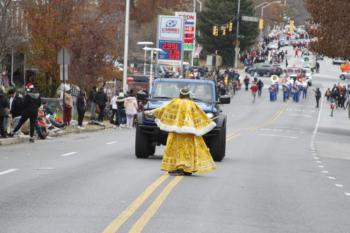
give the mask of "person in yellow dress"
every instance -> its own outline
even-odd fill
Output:
[[[169,103],[162,107],[144,113],[155,117],[155,121],[160,129],[169,133],[162,162],[161,169],[175,175],[190,175],[193,173],[204,173],[215,170],[216,167],[209,150],[202,136],[212,130],[216,125],[201,109],[195,102],[190,99],[190,92],[187,88],[180,90],[180,97],[174,99]]]

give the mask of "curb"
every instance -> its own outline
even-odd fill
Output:
[[[112,129],[115,127],[108,125],[103,127],[90,129],[82,129],[74,128],[74,130],[70,132],[64,131],[60,133],[52,133],[47,136],[54,138],[55,138],[67,135],[73,134],[90,133],[104,130],[108,129]],[[26,137],[16,138],[9,138],[0,140],[0,146],[5,146],[19,144],[29,142],[29,138],[27,135]],[[42,139],[37,139],[40,140]]]

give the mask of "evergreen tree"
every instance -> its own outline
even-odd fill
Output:
[[[238,0],[208,0],[205,9],[198,15],[198,27],[200,31],[200,36],[198,37],[198,41],[208,53],[214,53],[218,50],[218,54],[222,56],[224,65],[232,65],[234,60],[234,50],[236,38],[237,12]],[[242,52],[254,44],[258,35],[258,24],[254,22],[246,22],[240,21],[240,47]],[[254,10],[254,6],[251,0],[241,0],[241,9],[240,16],[253,16],[255,12]],[[233,21],[233,28],[232,32],[227,31],[225,36],[220,29],[220,26],[228,23]],[[213,36],[213,26],[219,26],[219,36]]]

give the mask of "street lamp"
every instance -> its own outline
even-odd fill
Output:
[[[153,80],[153,65],[154,59],[153,57],[154,53],[158,54],[158,52],[164,52],[163,50],[159,48],[154,48],[146,47],[142,49],[146,51],[144,52],[150,51],[151,53],[151,60],[150,69],[149,86],[149,93],[151,93]]]
[[[265,8],[270,6],[274,4],[281,4],[282,6],[282,1],[275,1],[271,2],[265,2],[259,5],[261,6],[260,20],[263,20],[264,14],[264,10]],[[260,41],[262,41],[263,37],[262,39],[263,33],[263,28],[260,28]],[[286,0],[284,3],[286,4]]]
[[[199,10],[201,13],[202,9],[202,6],[203,4],[201,0],[193,0],[193,12],[196,12],[196,6],[198,1],[199,5]]]
[[[123,92],[126,93],[127,91],[127,81],[128,63],[128,56],[129,38],[129,28],[130,10],[130,0],[126,0],[126,4],[125,23],[125,30],[124,49],[124,61],[123,80]]]
[[[282,2],[280,1],[272,1],[274,2],[270,2],[265,5],[261,7],[261,16],[259,17],[263,18],[264,16],[264,10],[265,8],[270,6],[274,4],[281,4],[282,6]]]
[[[143,72],[145,76],[146,74],[146,69],[147,63],[146,65],[147,56],[147,52],[146,48],[149,48],[147,47],[148,45],[151,46],[155,44],[152,42],[140,42],[136,43],[139,45],[143,45],[144,46],[143,51],[144,49],[144,72]]]

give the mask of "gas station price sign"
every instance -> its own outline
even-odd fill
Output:
[[[165,52],[163,53],[159,53],[159,59],[164,60],[174,60],[179,61],[181,60],[182,50],[182,42],[178,41],[161,41],[160,39],[159,44],[159,48],[160,48]]]

